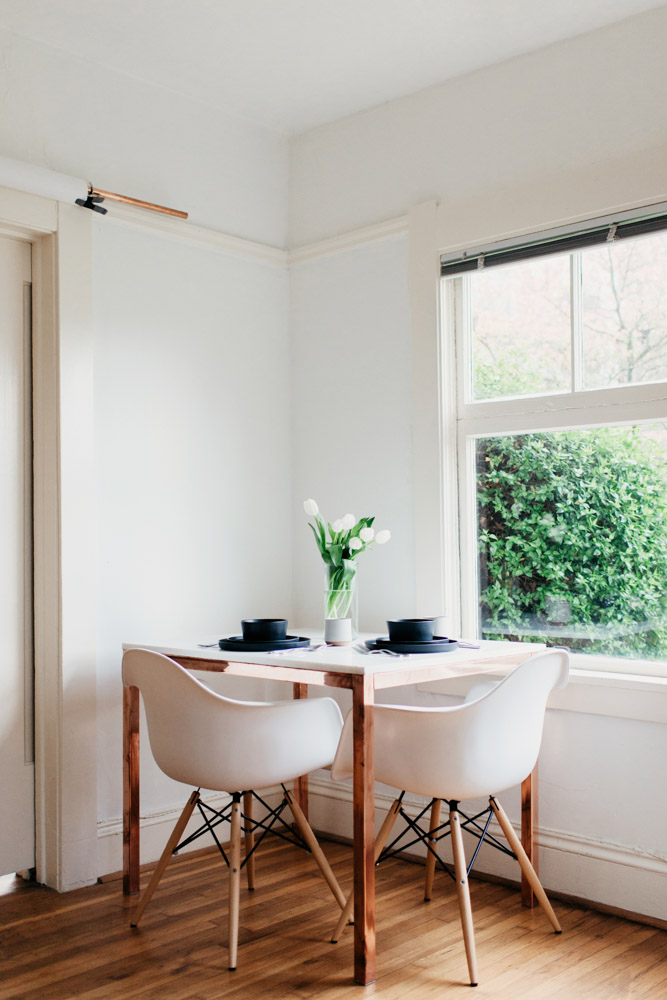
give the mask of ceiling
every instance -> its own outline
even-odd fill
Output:
[[[0,24],[18,34],[147,83],[160,86],[220,110],[287,133],[300,132],[455,77],[664,5],[656,0],[93,0],[0,0]]]

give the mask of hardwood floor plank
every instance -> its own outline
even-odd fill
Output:
[[[267,838],[258,852],[255,891],[241,890],[238,969],[231,974],[227,968],[227,872],[216,851],[178,857],[168,869],[138,930],[128,925],[136,900],[123,897],[119,879],[62,895],[40,886],[4,879],[0,888],[0,1000],[249,1000],[353,1000],[372,996],[374,1000],[441,1000],[463,996],[468,978],[455,886],[445,875],[437,878],[431,902],[423,902],[423,867],[392,858],[377,870],[378,979],[369,987],[355,986],[352,979],[353,935],[348,927],[336,946],[328,938],[337,918],[337,908],[311,857],[276,838]],[[556,937],[541,909],[523,909],[518,890],[499,884],[470,881],[480,984],[475,993],[476,999],[513,1000],[522,995],[533,1000],[647,1000],[667,995],[667,932],[571,904],[555,903],[564,934]],[[345,893],[352,887],[351,850],[345,845],[324,842],[323,849]]]

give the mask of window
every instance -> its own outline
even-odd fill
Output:
[[[572,233],[546,234],[519,245],[491,247],[442,261],[444,324],[457,370],[456,413],[461,539],[462,631],[488,638],[510,638],[569,646],[581,667],[651,674],[667,674],[667,216],[654,213],[643,218],[606,221]]]

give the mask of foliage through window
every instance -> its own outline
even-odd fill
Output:
[[[480,610],[482,631],[485,637],[548,640],[552,644],[566,643],[572,651],[644,658],[667,656],[667,456],[664,449],[665,430],[663,426],[643,428],[613,428],[481,438],[477,444],[477,490],[480,568]]]
[[[615,225],[592,245],[549,254],[539,243],[537,253],[509,253],[506,264],[499,253],[493,267],[471,267],[469,258],[443,268],[459,363],[458,415],[463,539],[464,628],[487,638],[510,638],[567,646],[576,654],[644,661],[667,661],[667,261],[667,231],[656,226],[648,235],[614,241]]]

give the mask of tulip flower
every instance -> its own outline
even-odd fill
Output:
[[[349,513],[330,524],[324,520],[315,501],[310,498],[303,503],[305,513],[315,521],[308,523],[326,567],[325,602],[325,617],[330,618],[341,618],[350,616],[355,590],[357,565],[356,556],[374,543],[384,544],[390,537],[390,532],[385,529],[376,534],[372,526],[375,517],[362,517],[357,521],[354,515]]]

